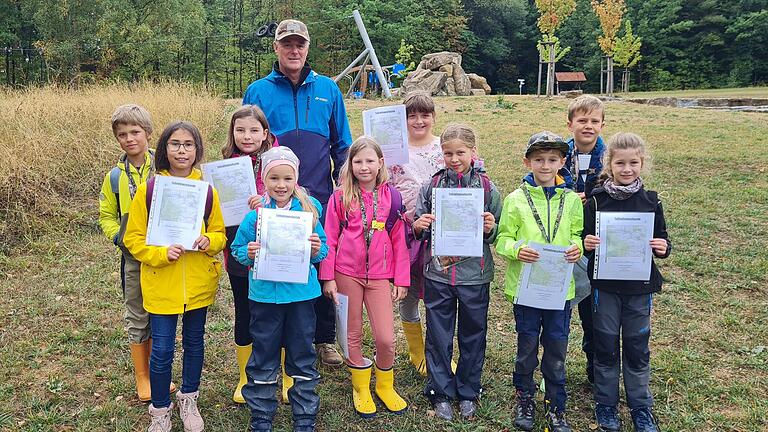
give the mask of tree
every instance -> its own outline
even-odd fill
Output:
[[[599,20],[602,33],[598,38],[598,43],[602,51],[607,57],[607,67],[606,94],[613,95],[613,52],[616,41],[616,35],[621,25],[621,21],[626,8],[624,0],[591,0],[592,7]]]
[[[559,49],[559,45],[556,49],[554,32],[563,24],[564,20],[574,12],[576,8],[576,0],[535,0],[535,4],[540,14],[537,25],[542,34],[542,39],[537,43],[545,48],[539,48],[540,53],[546,51],[549,56],[547,60],[548,65],[547,76],[546,93],[548,97],[553,95],[554,91],[555,65]],[[544,59],[540,57],[539,71],[539,86],[540,88],[541,63]],[[565,55],[570,48],[567,46],[562,54]]]
[[[622,92],[629,92],[629,70],[637,64],[642,58],[640,51],[642,44],[641,38],[634,35],[632,31],[632,26],[630,20],[625,20],[624,35],[616,39],[613,51],[613,58],[615,63],[619,66],[624,68],[622,76]]]

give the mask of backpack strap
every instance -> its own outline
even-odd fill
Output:
[[[491,184],[490,180],[487,175],[483,174],[484,173],[479,173],[481,180],[482,185],[484,192],[484,202],[485,206],[490,205],[491,199]]]
[[[212,185],[208,184],[208,188],[207,192],[205,205],[204,210],[204,216],[203,221],[207,230],[209,218],[212,211],[213,191]],[[154,192],[155,182],[155,177],[152,177],[146,181],[147,187],[145,200],[148,215],[150,212],[152,200],[152,196]]]
[[[341,202],[341,198],[338,193],[333,192],[332,198],[335,210],[339,218],[340,232],[347,228],[348,222],[345,211],[343,211],[343,206]]]
[[[112,192],[115,196],[117,202],[118,214],[121,214],[119,194],[119,186],[120,168],[116,166],[111,169],[109,174],[110,180],[110,187]]]
[[[402,218],[402,216],[405,212],[401,193],[391,184],[387,183],[389,190],[391,198],[391,204],[388,216],[385,225],[386,231],[390,233],[398,219]]]

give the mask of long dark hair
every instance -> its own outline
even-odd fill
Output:
[[[169,124],[162,132],[159,138],[155,154],[155,165],[157,170],[170,170],[170,163],[168,159],[167,152],[168,141],[171,135],[178,130],[182,129],[188,132],[192,135],[196,150],[195,160],[193,166],[197,166],[204,156],[204,150],[202,137],[198,129],[193,123],[186,121],[180,121],[176,120]]]
[[[252,117],[260,123],[263,129],[267,131],[267,138],[261,143],[259,148],[256,152],[258,156],[272,147],[275,140],[274,136],[269,129],[269,125],[266,117],[262,110],[257,105],[244,105],[232,114],[230,121],[226,145],[222,150],[222,155],[224,159],[231,157],[234,152],[238,150],[234,138],[234,132],[235,120],[243,118]]]

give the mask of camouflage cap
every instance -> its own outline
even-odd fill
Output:
[[[290,19],[286,19],[279,23],[275,32],[275,41],[279,41],[289,36],[294,35],[300,36],[308,42],[310,41],[309,33],[306,25],[301,21]]]
[[[530,153],[536,150],[557,150],[561,151],[564,157],[569,153],[569,145],[559,136],[549,131],[541,131],[531,136],[527,144],[525,151],[525,157],[529,157]]]

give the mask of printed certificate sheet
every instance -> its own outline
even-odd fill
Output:
[[[363,111],[363,124],[364,134],[373,137],[381,147],[384,155],[386,165],[400,165],[408,163],[409,159],[408,144],[408,137],[405,105],[392,105]]]
[[[293,283],[307,283],[309,276],[311,249],[309,238],[312,233],[312,213],[305,212],[271,209],[260,209],[257,225],[257,236],[261,246],[257,254],[254,266],[253,279]]]
[[[483,256],[483,226],[484,192],[483,188],[434,188],[432,198],[433,210],[436,219],[432,227],[432,256],[448,256],[479,257]]]
[[[238,226],[250,210],[248,203],[249,197],[257,194],[254,173],[250,157],[239,157],[203,164],[201,166],[204,180],[212,184],[218,192],[225,226]]]
[[[156,176],[151,201],[151,208],[148,221],[148,228],[146,240],[146,245],[163,246],[179,244],[188,250],[194,250],[193,245],[195,241],[201,234],[206,201],[209,184],[206,182],[170,176]]]
[[[655,214],[647,212],[598,212],[596,214],[596,231],[601,241],[595,252],[594,279],[625,280],[639,280],[646,281],[650,280],[652,253],[650,242],[653,236]]]
[[[337,297],[339,304],[336,308],[336,331],[337,341],[343,352],[344,358],[349,358],[348,337],[348,296],[343,294],[337,293]]]
[[[574,263],[568,263],[565,258],[565,251],[571,246],[559,246],[548,244],[531,243],[527,246],[539,252],[539,260],[532,264],[524,264],[521,275],[521,281],[516,303],[523,305],[540,309],[555,310],[563,310],[571,281]]]

